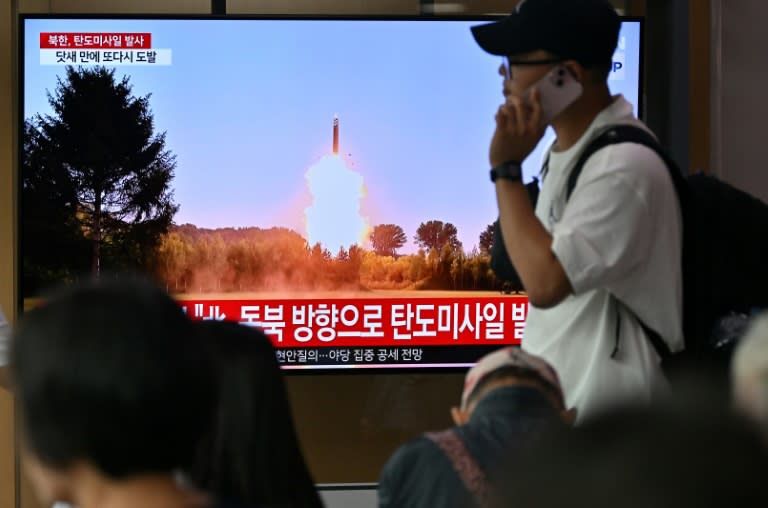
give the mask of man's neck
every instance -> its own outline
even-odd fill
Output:
[[[598,114],[613,103],[615,99],[610,93],[607,86],[584,91],[584,95],[563,112],[557,119],[551,123],[557,137],[556,144],[553,149],[559,152],[567,150],[577,143],[588,129]]]
[[[106,478],[93,470],[80,476],[74,499],[75,505],[79,508],[134,508],[139,506],[143,508],[202,508],[210,505],[210,500],[206,495],[180,487],[170,474],[157,474],[139,475],[117,481]]]

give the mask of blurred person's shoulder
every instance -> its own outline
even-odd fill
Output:
[[[432,463],[445,460],[443,453],[433,441],[425,436],[420,436],[400,446],[392,455],[385,466],[385,471],[396,472],[402,471],[407,472],[411,469],[417,468],[419,464],[425,462]]]
[[[380,477],[379,486],[379,507],[469,506],[468,494],[449,460],[434,441],[425,436],[421,436],[399,447],[385,464]]]

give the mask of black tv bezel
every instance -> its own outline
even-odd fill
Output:
[[[179,21],[191,20],[242,21],[431,21],[435,22],[456,21],[492,22],[505,17],[497,14],[477,15],[359,15],[279,14],[275,15],[241,14],[144,14],[122,13],[117,14],[91,13],[78,14],[74,13],[19,13],[18,18],[18,58],[17,62],[18,92],[17,148],[18,152],[16,160],[17,192],[16,244],[17,268],[16,276],[17,288],[17,316],[24,314],[24,304],[22,238],[23,182],[21,176],[23,153],[24,103],[25,21],[30,20],[103,20],[108,21],[137,20],[154,21],[158,20]],[[407,366],[390,367],[357,365],[353,367],[282,368],[283,375],[366,375],[459,373],[467,370],[466,366],[425,367]],[[639,22],[639,55],[637,117],[644,119],[645,18],[641,16],[621,16],[621,22]]]

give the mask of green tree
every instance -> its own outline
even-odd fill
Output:
[[[465,256],[463,252],[457,252],[453,259],[451,263],[450,270],[452,280],[453,284],[453,289],[463,289],[464,264],[466,260]]]
[[[419,250],[419,252],[415,255],[410,256],[410,272],[409,276],[412,281],[417,282],[427,277],[428,275],[428,270],[426,258],[423,250]]]
[[[228,270],[232,276],[231,286],[239,291],[249,288],[253,288],[260,275],[261,259],[258,244],[248,239],[243,238],[238,241],[227,246],[226,257],[228,266]]]
[[[490,253],[492,249],[494,240],[494,228],[493,224],[489,224],[486,228],[480,235],[479,240],[479,245],[480,251],[486,254]]]
[[[194,283],[200,292],[216,291],[220,291],[222,280],[226,274],[228,268],[227,251],[226,245],[220,233],[203,236],[195,243],[192,256],[195,268],[194,275]]]
[[[23,223],[20,229],[21,252],[23,264],[23,285],[25,296],[31,296],[48,286],[73,279],[80,273],[88,270],[89,246],[83,234],[77,216],[77,194],[74,183],[66,169],[58,160],[57,153],[29,120],[24,122],[22,161],[20,172],[22,184],[21,215]]]
[[[65,77],[59,79],[54,93],[47,96],[53,114],[33,117],[24,135],[36,140],[30,144],[25,141],[24,160],[44,160],[56,165],[49,170],[61,177],[66,190],[71,187],[74,201],[72,206],[83,233],[91,244],[91,270],[98,275],[102,262],[102,246],[108,246],[104,253],[123,258],[119,264],[141,264],[149,252],[157,250],[163,234],[167,232],[177,209],[170,186],[174,174],[175,158],[165,147],[165,133],[156,133],[148,96],[134,97],[128,76],[117,81],[114,69],[67,67]]]
[[[186,290],[188,281],[186,279],[188,274],[192,268],[193,247],[183,236],[174,232],[164,236],[158,248],[156,262],[160,277],[165,280],[167,289],[173,291]]]
[[[370,238],[374,252],[381,256],[396,256],[396,251],[406,244],[407,237],[401,226],[393,224],[381,224],[374,227],[370,235]]]
[[[461,243],[458,239],[458,233],[457,228],[452,224],[436,220],[432,220],[425,223],[421,223],[417,230],[414,240],[421,247],[428,250],[434,250],[441,251],[446,244],[453,250],[461,248]]]

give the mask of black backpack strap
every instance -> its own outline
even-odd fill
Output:
[[[672,159],[660,145],[653,135],[644,129],[631,125],[616,125],[606,130],[588,144],[581,153],[569,175],[566,188],[566,202],[568,201],[578,182],[579,177],[588,159],[598,151],[607,146],[622,143],[636,143],[647,147],[655,152],[664,162],[668,170],[676,190],[677,195],[682,207],[682,202],[685,197],[683,176]],[[613,298],[630,312],[641,327],[656,351],[663,360],[669,358],[672,354],[668,346],[657,332],[650,328],[641,320],[624,304],[614,297]],[[618,351],[620,331],[620,321],[617,315],[616,344],[611,356],[615,356]]]
[[[624,307],[630,313],[639,325],[661,359],[663,361],[672,357],[672,353],[666,343],[662,338],[659,333],[649,327],[632,312],[632,310],[611,294],[611,299],[616,303],[617,307],[615,312],[616,316],[615,344],[610,356],[613,360],[619,352],[621,321],[620,307]]]
[[[622,143],[636,143],[647,147],[655,152],[664,162],[669,171],[679,197],[681,198],[681,190],[684,185],[684,179],[676,164],[661,146],[654,136],[644,129],[633,125],[616,125],[606,130],[588,144],[581,153],[569,176],[566,191],[566,201],[569,199],[577,183],[584,166],[590,157],[603,148],[610,145]]]
[[[659,356],[663,360],[670,358],[672,354],[667,344],[657,332],[649,327],[641,320],[635,316],[636,321],[637,321]]]
[[[546,153],[540,172],[540,178],[542,182],[543,182],[547,175],[549,170],[549,163],[551,151],[551,147],[550,150]]]

